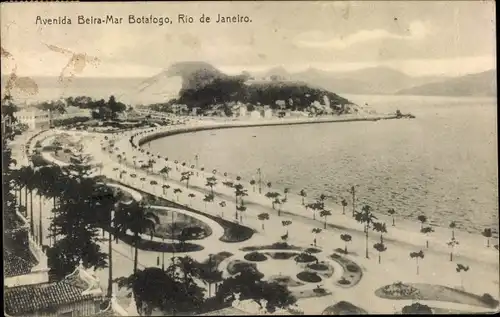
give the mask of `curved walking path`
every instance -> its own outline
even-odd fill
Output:
[[[353,239],[348,249],[353,252],[347,256],[363,268],[363,277],[357,286],[349,289],[335,289],[333,295],[299,300],[299,304],[308,314],[320,312],[335,301],[345,300],[364,308],[370,303],[369,312],[393,313],[393,307],[401,305],[401,301],[388,301],[375,296],[374,291],[384,285],[397,281],[439,284],[453,287],[459,283],[459,278],[454,269],[457,262],[448,262],[447,252],[434,247],[432,241],[430,250],[424,249],[427,255],[421,264],[419,276],[412,272],[416,264],[408,255],[410,251],[417,251],[420,240],[412,241],[413,235],[409,232],[404,232],[402,237],[388,235],[386,239],[388,250],[382,254],[382,264],[376,262],[377,252],[370,250],[370,259],[364,259],[364,236],[360,225],[352,221],[353,228],[360,228],[359,233],[352,231]],[[231,190],[219,185],[214,188],[216,203],[207,205],[201,200],[208,191],[204,185],[205,178],[192,176],[189,189],[178,181],[180,172],[176,172],[173,163],[168,164],[174,167],[169,179],[143,171],[117,161],[115,152],[110,158],[109,152],[103,152],[98,144],[101,140],[105,143],[102,135],[94,134],[95,139],[83,141],[85,150],[103,165],[102,174],[148,193],[185,204],[191,203],[193,208],[214,215],[221,215],[223,211],[225,216],[233,218],[235,208],[234,195]],[[211,250],[204,250],[189,255],[199,259],[215,251],[227,250],[236,254],[238,249],[246,245],[261,245],[276,242],[287,229],[290,233],[289,244],[309,246],[313,240],[312,227],[322,227],[322,222],[312,220],[309,215],[305,216],[302,206],[293,207],[291,203],[284,206],[288,213],[296,212],[300,215],[283,214],[280,218],[270,207],[269,200],[250,195],[244,198],[248,208],[243,218],[243,225],[254,228],[258,233],[250,240],[233,246],[228,243],[220,243],[216,245],[210,245]],[[466,248],[464,257],[461,253],[457,258],[459,263],[472,265],[469,274],[470,283],[465,287],[468,291],[478,294],[488,292],[498,298],[498,285],[489,281],[498,277],[498,259],[492,260],[495,254],[490,254],[491,250],[479,250],[471,256]],[[344,245],[338,236],[345,231],[329,227],[317,236],[318,245],[323,247],[325,253]],[[131,163],[131,157],[146,158],[144,154],[132,149],[128,138],[137,132],[131,132],[112,136],[116,147],[127,154],[127,164]],[[261,223],[256,216],[262,212],[269,213],[271,219],[266,222],[266,230],[261,230]],[[140,253],[140,262],[155,266],[151,255]],[[115,166],[126,171],[121,180],[114,170]],[[293,224],[287,228],[283,228],[281,220],[292,219]],[[370,234],[369,245],[379,241],[378,235]],[[161,184],[168,184],[171,188],[163,196]],[[158,170],[170,162],[157,162],[154,170]],[[452,303],[441,303],[450,309],[456,309],[459,305]],[[179,188],[183,191],[177,197],[172,194],[173,188]],[[343,222],[342,215],[335,214],[331,218],[335,223],[339,219]],[[220,208],[217,203],[222,199],[227,203],[226,208]],[[187,197],[190,192],[197,196],[191,200]],[[159,185],[150,185],[150,180],[156,180]],[[137,178],[132,178],[129,174],[137,174]],[[406,243],[401,243],[396,238],[401,238]],[[477,284],[471,281],[484,281]],[[481,311],[480,307],[472,311]],[[142,176],[147,181],[141,182]]]

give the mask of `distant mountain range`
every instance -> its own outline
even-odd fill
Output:
[[[465,96],[470,95],[496,95],[496,89],[491,89],[496,86],[496,81],[491,81],[491,78],[496,76],[496,71],[492,70],[487,72],[458,77],[432,76],[411,76],[388,67],[374,67],[361,69],[352,71],[340,72],[326,71],[312,68],[299,72],[291,73],[282,67],[276,67],[267,71],[258,73],[253,73],[252,76],[257,79],[266,78],[273,76],[283,79],[295,81],[298,80],[321,87],[325,89],[347,94],[410,94],[433,95],[447,95],[456,96],[461,95]],[[435,91],[430,87],[436,84],[441,87]],[[465,87],[470,85],[475,88],[467,87],[460,88],[461,82]]]
[[[497,96],[496,77],[496,70],[491,70],[489,71],[463,76],[426,84],[398,91],[397,94],[404,95],[414,95],[437,96]]]

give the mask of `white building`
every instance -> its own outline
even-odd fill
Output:
[[[250,112],[250,118],[256,120],[262,118],[261,114],[258,110],[254,110]]]
[[[49,127],[51,118],[50,112],[44,111],[34,107],[26,107],[28,108],[23,108],[18,111],[14,114],[18,122],[27,125],[29,130],[33,130],[37,128]]]
[[[272,109],[268,108],[269,109],[265,109],[264,112],[264,118],[268,119],[272,118],[273,114]]]
[[[247,112],[248,112],[247,106],[242,104],[241,106],[240,104],[239,111],[239,115],[240,117],[244,117],[247,116]]]

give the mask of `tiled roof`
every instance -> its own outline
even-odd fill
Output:
[[[68,304],[91,299],[93,295],[82,295],[83,289],[74,285],[65,280],[54,283],[47,283],[35,285],[29,285],[9,288],[5,288],[4,298],[5,306],[5,312],[10,315],[14,316],[27,314],[50,308],[59,306],[64,304]]]
[[[32,268],[38,264],[37,260],[32,253],[28,249],[23,251],[22,250],[18,250],[6,249],[4,248],[3,254],[4,258],[4,277],[9,277],[27,274],[30,273]]]
[[[248,315],[248,314],[241,310],[233,307],[228,307],[226,308],[225,308],[218,310],[211,311],[206,313],[200,314],[197,316],[223,316],[242,315]]]

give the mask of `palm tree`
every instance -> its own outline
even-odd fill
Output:
[[[421,222],[421,228],[420,228],[422,231],[424,223],[428,222],[427,221],[427,217],[424,215],[420,215],[416,218]]]
[[[262,230],[265,230],[264,221],[269,220],[269,218],[270,218],[268,213],[262,213],[258,215],[258,219],[262,221]]]
[[[487,245],[485,246],[490,247],[490,239],[492,236],[492,229],[490,228],[485,228],[482,233],[482,234],[487,240]]]
[[[320,228],[313,228],[312,231],[313,235],[314,233],[313,245],[315,246],[317,245],[316,240],[317,234],[321,233],[322,231],[322,229]]]
[[[235,193],[235,201],[236,207],[238,204],[238,198],[239,196],[241,200],[241,197],[248,196],[247,191],[240,183],[234,185]]]
[[[304,200],[306,196],[307,198],[307,194],[305,190],[304,189],[301,189],[300,193],[299,191],[299,194],[302,198],[302,203],[303,207],[305,205],[305,201]]]
[[[278,216],[281,216],[281,206],[282,202],[277,196],[273,202],[274,207],[275,206],[278,205]]]
[[[417,270],[416,271],[418,276],[419,274],[419,262],[418,260],[419,258],[424,259],[424,253],[421,249],[419,252],[412,252],[410,253],[410,257],[416,259],[416,266]]]
[[[173,191],[174,194],[176,194],[176,199],[178,203],[179,200],[179,193],[180,193],[183,191],[179,188],[175,188]]]
[[[313,216],[313,220],[317,219],[316,218],[316,213],[318,210],[322,210],[322,206],[316,202],[314,203],[312,203],[305,205],[306,211],[308,208],[312,210]]]
[[[341,202],[341,203],[343,210],[342,214],[345,215],[345,207],[349,206],[348,205],[347,201],[344,197]]]
[[[205,198],[204,196],[203,200],[205,203],[205,212],[207,212],[207,202],[213,202],[214,200],[214,196],[211,194],[207,194],[209,195],[205,195]]]
[[[331,215],[331,211],[323,209],[323,210],[320,211],[320,217],[323,217],[324,219],[324,229],[326,229],[327,225],[327,217]]]
[[[265,197],[269,198],[271,200],[272,204],[272,208],[275,209],[275,204],[276,198],[277,200],[280,195],[280,193],[274,192],[267,192],[265,195]]]
[[[456,223],[457,222],[453,221],[449,224],[449,228],[452,230],[452,240],[455,239],[455,233],[454,229],[456,228]]]
[[[345,242],[345,246],[344,253],[347,254],[348,254],[347,246],[348,242],[352,241],[352,239],[351,235],[347,234],[341,234],[340,236],[343,241]]]
[[[193,193],[189,193],[188,196],[190,199],[190,206],[192,206],[192,200],[196,195]]]
[[[214,193],[213,189],[217,183],[217,179],[213,176],[206,178],[206,182],[205,186],[210,187],[211,193],[211,195],[214,195]]]
[[[368,205],[364,205],[361,212],[356,212],[355,215],[355,220],[363,224],[364,224],[364,228],[366,245],[366,255],[365,253],[366,258],[369,258],[368,251],[368,234],[370,226],[377,218],[371,211],[371,207]]]
[[[355,186],[353,186],[355,185],[351,186],[350,192],[352,196],[352,215],[354,218],[356,213],[355,208],[355,194],[356,194],[355,190]]]
[[[285,198],[284,198],[286,201],[287,197],[288,192],[289,194],[290,188],[284,188],[284,192]]]
[[[223,208],[226,207],[226,203],[225,201],[221,201],[220,203],[219,201],[219,205],[222,209],[221,210],[221,214],[222,218],[224,217],[224,213]]]
[[[461,272],[468,272],[469,270],[469,266],[466,266],[461,264],[457,264],[456,271],[460,275],[461,285],[462,290],[464,289],[463,282],[463,273]]]
[[[434,229],[431,227],[425,227],[421,229],[421,232],[426,235],[426,248],[430,247],[429,246],[428,235],[433,232],[434,232]]]
[[[116,231],[125,234],[129,229],[134,235],[134,246],[135,250],[134,261],[134,274],[137,270],[138,260],[138,245],[140,240],[140,235],[149,232],[152,236],[155,230],[156,225],[160,223],[159,218],[156,214],[146,209],[143,203],[138,203],[133,201],[128,205],[123,205],[122,203],[120,210],[115,214],[116,226]]]
[[[166,179],[170,178],[169,177],[169,174],[172,169],[171,167],[167,166],[163,167],[159,172],[162,174],[164,174]]]
[[[373,230],[380,233],[380,243],[382,244],[384,243],[383,238],[383,234],[388,232],[387,231],[386,224],[384,223],[379,222],[375,222],[374,224],[373,222]]]
[[[252,187],[253,191],[254,192],[255,192],[255,188],[256,182],[253,178],[252,180],[249,181],[251,182],[249,182]]]
[[[189,183],[190,177],[194,174],[190,171],[186,171],[181,173],[181,177],[180,182],[185,181],[186,181],[186,188],[189,188]]]
[[[378,255],[378,262],[380,265],[381,261],[381,253],[387,250],[387,247],[383,244],[385,243],[381,242],[379,243],[375,243],[373,247],[379,252]]]
[[[242,213],[246,211],[247,207],[244,204],[244,203],[243,199],[240,199],[240,205],[238,206],[236,206],[237,211],[241,212],[240,213],[240,221],[242,224]]]
[[[288,220],[284,220],[282,221],[282,225],[285,229],[286,228],[292,224],[292,221]],[[289,236],[288,235],[288,229],[286,229],[286,231],[285,235]]]
[[[450,255],[450,261],[453,261],[453,253],[455,246],[459,245],[459,242],[454,238],[452,238],[448,243],[447,241],[447,245],[451,248]]]
[[[394,214],[395,216],[395,210],[394,208],[390,208],[388,211],[388,212],[392,217],[392,226],[395,226],[395,219]]]
[[[167,191],[170,187],[171,186],[166,184],[162,186],[163,194],[164,195],[166,195],[166,189]]]

